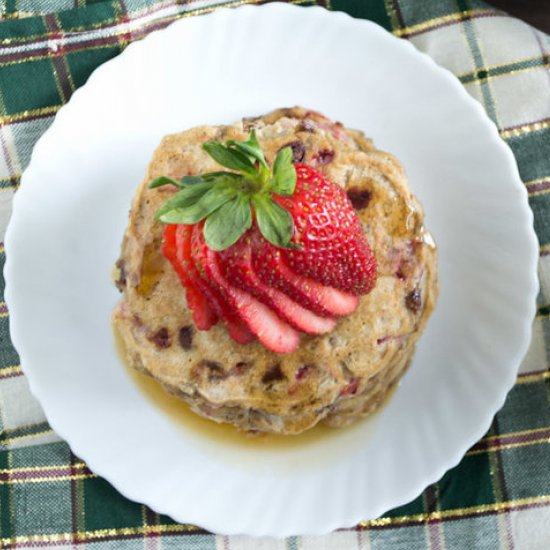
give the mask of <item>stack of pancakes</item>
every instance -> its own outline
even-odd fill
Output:
[[[117,285],[124,294],[114,313],[114,325],[125,344],[130,365],[152,376],[170,392],[183,398],[195,412],[214,421],[231,423],[244,430],[296,435],[321,421],[337,428],[375,411],[405,371],[437,297],[436,248],[423,223],[423,211],[409,188],[403,168],[392,155],[378,150],[362,133],[333,122],[318,113],[299,108],[277,110],[261,117],[245,119],[231,126],[203,126],[165,137],[155,152],[145,178],[136,193],[122,247]],[[309,164],[346,190],[362,223],[368,241],[376,256],[379,277],[373,290],[361,298],[356,312],[339,319],[334,331],[320,336],[304,335],[297,350],[289,354],[275,354],[257,341],[243,346],[232,341],[221,321],[207,332],[195,328],[181,282],[169,262],[160,253],[163,224],[154,220],[157,209],[176,190],[170,186],[148,189],[149,182],[162,175],[177,179],[221,169],[201,147],[207,141],[245,140],[253,127],[270,165],[281,148],[291,145],[295,162]]]

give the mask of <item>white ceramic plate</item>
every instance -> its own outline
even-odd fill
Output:
[[[7,237],[7,292],[13,340],[21,356],[23,368],[54,429],[68,441],[75,453],[128,497],[183,522],[194,523],[216,532],[261,535],[318,534],[374,517],[417,496],[425,486],[441,477],[486,430],[504,400],[528,345],[535,304],[537,247],[526,197],[513,157],[478,104],[465,93],[457,80],[411,46],[373,24],[321,9],[269,4],[182,20],[128,48],[123,54],[99,68],[59,114],[37,146],[15,201],[15,209]],[[413,188],[426,208],[427,222],[440,247],[441,297],[412,366],[392,400],[375,418],[332,436],[276,449],[233,445],[176,424],[140,392],[121,367],[113,340],[109,315],[119,296],[110,281],[111,266],[117,257],[131,197],[161,136],[200,124],[218,124],[296,104],[306,105],[371,135],[378,146],[396,154],[405,165]]]

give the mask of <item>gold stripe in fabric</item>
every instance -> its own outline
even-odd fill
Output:
[[[527,435],[531,435],[537,433],[543,433],[549,430],[549,427],[544,427],[542,428],[538,428],[526,430],[511,432],[503,434],[484,437],[482,441],[488,441],[486,442],[496,441],[507,438]]]
[[[530,57],[516,60],[517,61],[502,64],[492,65],[485,65],[482,67],[474,70],[459,74],[455,75],[458,79],[465,79],[474,76],[481,71],[495,71],[505,69],[511,65],[526,64],[540,62],[541,56]],[[523,70],[533,68],[539,68],[542,66],[540,65],[534,67],[527,67],[519,70]],[[513,71],[502,73],[505,74],[511,74],[515,71]]]
[[[19,484],[36,483],[52,482],[67,481],[75,481],[93,478],[97,477],[97,475],[92,473],[88,473],[84,474],[80,474],[57,476],[45,477],[30,477],[22,479],[18,479],[0,480],[0,485],[4,484],[9,485]]]
[[[40,466],[22,467],[13,468],[5,469],[0,469],[0,475],[5,474],[12,474],[32,472],[37,472],[45,470],[49,470],[54,471],[58,470],[61,471],[65,471],[69,469],[73,469],[78,470],[87,469],[87,465],[82,462],[77,463],[73,464],[65,463],[67,464],[47,465]]]
[[[61,107],[59,104],[51,106],[35,109],[22,111],[18,113],[10,115],[6,115],[0,116],[0,125],[17,123],[19,122],[23,122],[30,119],[41,117],[50,116],[56,114]]]
[[[432,520],[456,519],[467,516],[490,513],[497,513],[506,512],[515,509],[525,507],[550,504],[550,495],[544,495],[540,496],[491,504],[440,511],[427,514],[418,514],[406,516],[392,517],[384,517],[372,520],[361,522],[357,525],[364,528],[390,526],[404,524],[422,524]]]
[[[541,183],[543,183],[547,181],[550,181],[550,174],[547,176],[524,182],[525,186],[529,188],[530,187],[535,186]]]
[[[15,19],[19,19],[27,17],[33,17],[37,15],[37,14],[33,12],[32,12],[19,11],[8,14],[2,14],[2,20],[10,19],[11,20]]]
[[[175,534],[184,534],[202,530],[194,525],[179,524],[177,525],[156,525],[130,528],[106,529],[91,531],[80,531],[73,533],[61,533],[41,535],[24,535],[0,539],[0,544],[5,547],[21,545],[70,542],[85,542],[108,538],[119,538],[135,536],[160,535],[168,533]],[[396,526],[404,524],[423,524],[430,520],[441,520],[449,518],[457,518],[479,514],[505,512],[517,508],[529,506],[545,505],[550,503],[550,495],[539,496],[500,503],[443,511],[439,511],[428,514],[419,514],[392,518],[386,517],[368,521],[360,522],[359,526],[365,528],[373,527]]]
[[[550,252],[550,244],[545,244],[547,245],[541,245],[540,248],[540,252],[541,254],[545,254],[549,252]]]
[[[543,438],[535,439],[527,441],[511,443],[504,443],[502,444],[496,443],[493,445],[486,448],[480,449],[476,449],[468,451],[466,455],[470,456],[488,453],[514,448],[521,447],[538,444],[550,443],[550,437],[545,437]]]
[[[504,76],[513,75],[532,70],[545,69],[549,63],[545,62],[541,63],[541,56],[536,56],[534,57],[521,59],[515,62],[491,66],[487,66],[460,74],[454,75],[466,86],[477,83],[481,80],[485,81]],[[518,65],[525,64],[527,65],[513,69],[507,70],[507,67]],[[483,77],[479,77],[479,73],[484,73]],[[497,74],[488,74],[491,72],[495,72]]]
[[[473,455],[497,451],[498,450],[541,443],[546,443],[550,442],[550,437],[548,436],[549,428],[547,427],[513,432],[484,437],[478,445],[482,448],[476,449],[475,447],[466,453],[468,455]],[[520,442],[509,441],[519,437],[526,436],[539,435],[545,435],[536,439],[531,439],[527,441],[518,441]],[[487,447],[483,447],[484,443]]]
[[[530,182],[525,182],[525,186],[528,192],[529,196],[536,196],[550,193],[550,175],[545,177],[544,177],[529,181]],[[545,248],[545,246],[541,246],[541,254]],[[550,250],[547,244],[546,246],[546,250]]]
[[[544,371],[539,373],[529,374],[523,376],[519,376],[516,381],[517,384],[524,384],[538,382],[543,380],[550,379],[550,371]]]
[[[500,131],[500,135],[503,139],[507,139],[520,136],[529,133],[539,131],[550,128],[550,119],[544,120],[526,124],[513,128],[502,130]]]
[[[450,23],[456,23],[476,17],[480,17],[486,15],[494,15],[496,11],[488,9],[475,9],[471,10],[468,10],[435,18],[413,25],[392,31],[395,36],[405,36],[431,30],[438,27],[443,24]]]
[[[402,23],[402,19],[400,16],[399,9],[395,1],[389,0],[384,0],[384,5],[387,13],[390,19],[390,23],[392,27],[393,31],[392,31],[396,36],[403,27]]]
[[[19,365],[15,365],[17,366],[13,366],[2,368],[0,370],[0,379],[12,376],[16,374],[18,374],[22,373],[21,366]]]
[[[92,531],[78,531],[74,533],[62,533],[39,535],[23,535],[10,538],[4,538],[0,539],[0,546],[4,547],[34,544],[59,543],[66,542],[90,542],[107,538],[120,538],[136,536],[146,536],[168,534],[184,534],[192,532],[201,531],[199,527],[187,524],[178,524],[176,525],[156,525],[137,527],[104,529]]]

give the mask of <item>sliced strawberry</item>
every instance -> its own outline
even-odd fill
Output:
[[[223,275],[232,285],[248,292],[273,310],[276,314],[298,330],[311,334],[322,334],[330,331],[334,328],[336,323],[335,319],[328,317],[320,317],[297,303],[282,292],[272,287],[268,287],[262,283],[255,272],[252,262],[251,240],[248,233],[234,245],[219,253],[219,262]]]
[[[298,275],[286,265],[280,250],[265,240],[256,230],[252,235],[252,259],[254,268],[261,282],[269,287],[276,287],[292,299],[319,316],[342,316],[347,315],[356,309],[359,301],[358,297],[332,287],[326,286],[310,278]]]
[[[226,326],[230,337],[238,343],[243,344],[247,344],[254,340],[254,336],[230,306],[214,284],[202,277],[199,263],[192,250],[192,240],[193,226],[183,224],[178,226],[176,233],[176,245],[180,262],[188,267],[189,276],[200,292],[206,299],[218,318],[222,320]]]
[[[161,251],[164,256],[168,259],[178,275],[182,284],[186,290],[186,295],[187,303],[192,313],[193,321],[199,330],[209,330],[218,320],[218,318],[203,295],[198,289],[189,276],[189,271],[188,267],[185,263],[178,259],[178,252],[176,244],[176,237],[177,225],[169,224],[164,227],[163,240]]]
[[[193,257],[201,266],[206,276],[214,282],[235,311],[264,345],[276,353],[288,353],[294,351],[299,344],[300,337],[298,333],[264,304],[257,300],[250,294],[230,284],[223,275],[220,268],[218,254],[207,247],[204,243],[202,232],[202,224],[194,225],[192,240],[192,249]]]

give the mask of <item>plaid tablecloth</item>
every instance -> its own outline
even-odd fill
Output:
[[[550,120],[550,38],[477,0],[324,0],[318,4],[372,20],[416,46],[456,74],[469,93],[481,103],[516,156],[522,178],[528,190],[540,244],[540,269],[541,289],[532,345],[503,409],[497,414],[487,435],[467,452],[461,463],[412,502],[372,521],[322,537],[294,537],[280,541],[214,535],[192,526],[181,525],[119,495],[107,482],[93,474],[50,429],[37,402],[31,395],[9,337],[9,311],[0,295],[0,548],[23,548],[40,546],[117,548],[248,549],[433,549],[498,548],[535,550],[550,549]],[[222,5],[238,6],[248,1],[199,0],[158,2],[151,0],[5,0],[1,3],[0,40],[0,242],[9,218],[12,199],[36,141],[52,122],[56,113],[97,66],[120,53],[128,43],[181,17],[198,15]],[[0,244],[0,274],[5,250]]]

